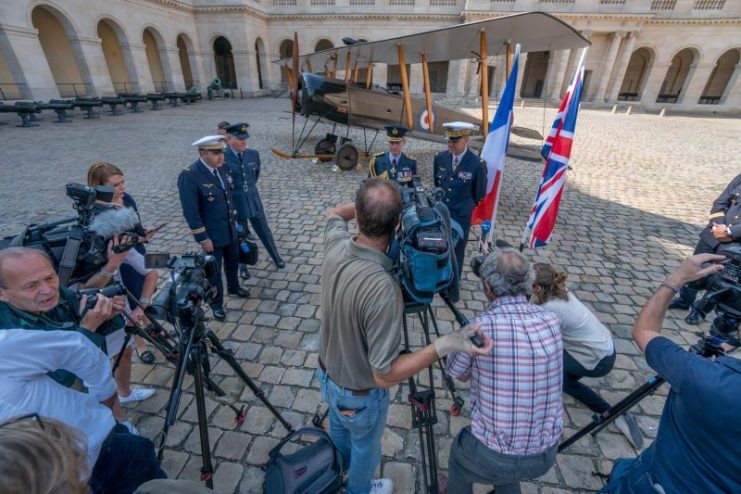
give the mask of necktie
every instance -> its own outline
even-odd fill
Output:
[[[395,158],[393,159],[392,160],[392,173],[395,173],[396,171],[397,159]]]
[[[459,160],[457,156],[456,155],[453,159],[453,168],[456,169],[459,163]]]
[[[224,188],[223,186],[223,182],[222,182],[217,170],[218,169],[213,169],[213,173],[217,181],[222,189]]]
[[[241,153],[238,153],[238,157],[240,161],[240,163],[243,159],[243,153],[239,152]]]

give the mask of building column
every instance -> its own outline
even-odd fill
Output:
[[[410,92],[411,95],[419,95],[424,94],[424,86],[422,64],[418,63],[416,64],[410,64],[409,78]]]
[[[684,87],[680,94],[678,104],[684,107],[689,107],[696,106],[701,95],[716,64],[712,63],[698,63],[691,66],[687,76],[689,80],[685,81]]]
[[[105,96],[115,94],[111,78],[102,48],[102,41],[100,38],[84,37],[80,37],[75,40],[79,45],[85,63],[89,72],[89,80],[85,80],[86,76],[83,73],[83,78],[86,83],[90,84],[88,96]]]
[[[720,104],[724,109],[732,109],[736,110],[741,109],[741,61],[735,67],[734,71],[725,89],[721,99]]]
[[[7,49],[14,53],[17,64],[7,60],[16,82],[26,86],[21,86],[21,96],[25,99],[48,99],[59,98],[59,91],[48,63],[41,63],[47,59],[38,38],[37,29],[4,25],[3,29],[7,42]]]
[[[209,49],[210,50],[194,51],[194,57],[198,70],[197,70],[200,80],[200,86],[202,91],[205,92],[207,87],[208,87],[216,76],[213,51]],[[280,75],[278,75],[278,81],[280,81]],[[196,76],[194,73],[194,79]]]
[[[547,96],[553,103],[561,100],[563,93],[563,87],[565,82],[567,66],[572,53],[575,50],[567,49],[565,50],[561,50],[555,58],[554,64],[553,75],[551,82],[550,94]]]
[[[598,102],[606,101],[608,99],[608,95],[606,94],[607,86],[616,63],[618,52],[622,39],[626,33],[620,32],[615,32],[612,36],[610,47],[607,55],[603,60],[600,70],[600,79],[595,93],[594,100]]]
[[[121,44],[121,49],[124,56],[127,49],[130,51],[133,63],[133,67],[127,66],[128,77],[132,83],[133,87],[128,84],[126,86],[125,91],[130,93],[137,92],[144,92],[146,93],[155,91],[154,85],[148,59],[146,53],[146,48],[144,44],[135,44],[131,43],[127,45]],[[124,88],[113,88],[120,91]]]
[[[179,51],[177,47],[163,47],[159,52],[163,67],[165,77],[168,82],[168,90],[178,92],[188,91],[186,90],[190,89],[185,87],[184,78],[179,56]]]
[[[377,63],[373,65],[372,79],[372,83],[381,87],[386,88],[387,84],[387,64],[383,63]]]
[[[671,66],[671,62],[654,62],[651,67],[651,71],[645,84],[641,96],[640,103],[645,106],[651,106],[655,105],[662,84],[666,76],[668,68]]]
[[[447,75],[446,97],[461,97],[465,95],[466,65],[464,64],[469,64],[468,59],[464,59],[460,60],[450,60]]]
[[[254,92],[259,91],[259,81],[257,75],[256,59],[254,50],[238,50],[232,49],[238,88],[246,92]]]
[[[627,42],[624,47],[616,68],[613,80],[612,85],[608,90],[607,101],[618,101],[619,93],[621,87],[635,46],[636,38],[636,34],[630,31],[627,35]]]
[[[519,59],[519,65],[516,83],[515,90],[515,100],[522,99],[521,94],[521,90],[525,73],[527,66],[527,53],[521,53]]]

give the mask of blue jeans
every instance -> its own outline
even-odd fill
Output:
[[[380,462],[381,456],[381,442],[386,423],[389,401],[388,389],[372,388],[366,396],[353,396],[352,391],[337,385],[318,367],[317,374],[321,387],[323,399],[328,403],[330,428],[329,435],[342,456],[344,468],[350,471],[345,489],[347,494],[364,494],[370,492],[373,475]]]
[[[641,457],[634,458],[620,458],[615,461],[612,470],[609,483],[600,490],[598,494],[662,494],[669,491],[662,488],[654,479]]]
[[[139,436],[132,435],[124,425],[117,424],[103,443],[91,477],[90,484],[93,493],[118,494],[131,494],[139,485],[150,480],[167,478],[165,472],[161,469],[154,450],[154,444],[149,439]]]

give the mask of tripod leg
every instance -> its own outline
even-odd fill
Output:
[[[443,382],[453,400],[453,404],[450,410],[451,415],[455,416],[459,416],[461,410],[464,404],[464,400],[457,394],[454,382],[447,372],[446,367],[447,360],[445,356],[437,360],[439,366]],[[440,338],[440,333],[432,307],[428,304],[425,310],[429,312],[429,319],[432,323],[436,336]],[[424,325],[427,342],[428,344],[430,343],[429,328],[426,323],[427,317],[424,318]]]
[[[201,367],[198,363],[200,362],[200,353],[205,351],[201,342],[194,350],[194,361],[193,368],[194,384],[196,396],[195,396],[197,411],[199,432],[203,464],[201,470],[201,481],[205,482],[207,487],[213,489],[213,467],[211,461],[205,401],[203,390],[203,375]]]
[[[261,400],[269,410],[284,427],[289,432],[293,432],[294,428],[282,416],[267,399],[264,393],[246,374],[229,350],[225,348],[218,338],[214,334],[209,332],[207,335],[216,354],[224,360],[234,371],[250,389],[257,398]]]

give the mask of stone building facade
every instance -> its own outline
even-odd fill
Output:
[[[193,86],[203,89],[215,78],[249,96],[282,92],[286,86],[281,68],[272,61],[290,54],[293,35],[297,31],[302,53],[341,45],[343,37],[372,40],[418,32],[441,26],[526,11],[549,11],[583,33],[592,43],[586,58],[585,103],[608,106],[624,102],[650,110],[661,108],[726,113],[741,112],[741,0],[3,0],[0,4],[0,98],[44,100],[79,95],[98,96],[124,92],[182,91]],[[528,53],[521,58],[517,97],[558,102],[578,60],[577,50]],[[451,98],[478,96],[480,89],[479,61],[471,59],[430,64],[432,91]],[[493,99],[502,91],[505,78],[502,56],[486,60]],[[372,73],[375,84],[394,86],[399,83],[399,67],[375,65]],[[422,92],[422,67],[410,66],[411,92]]]

